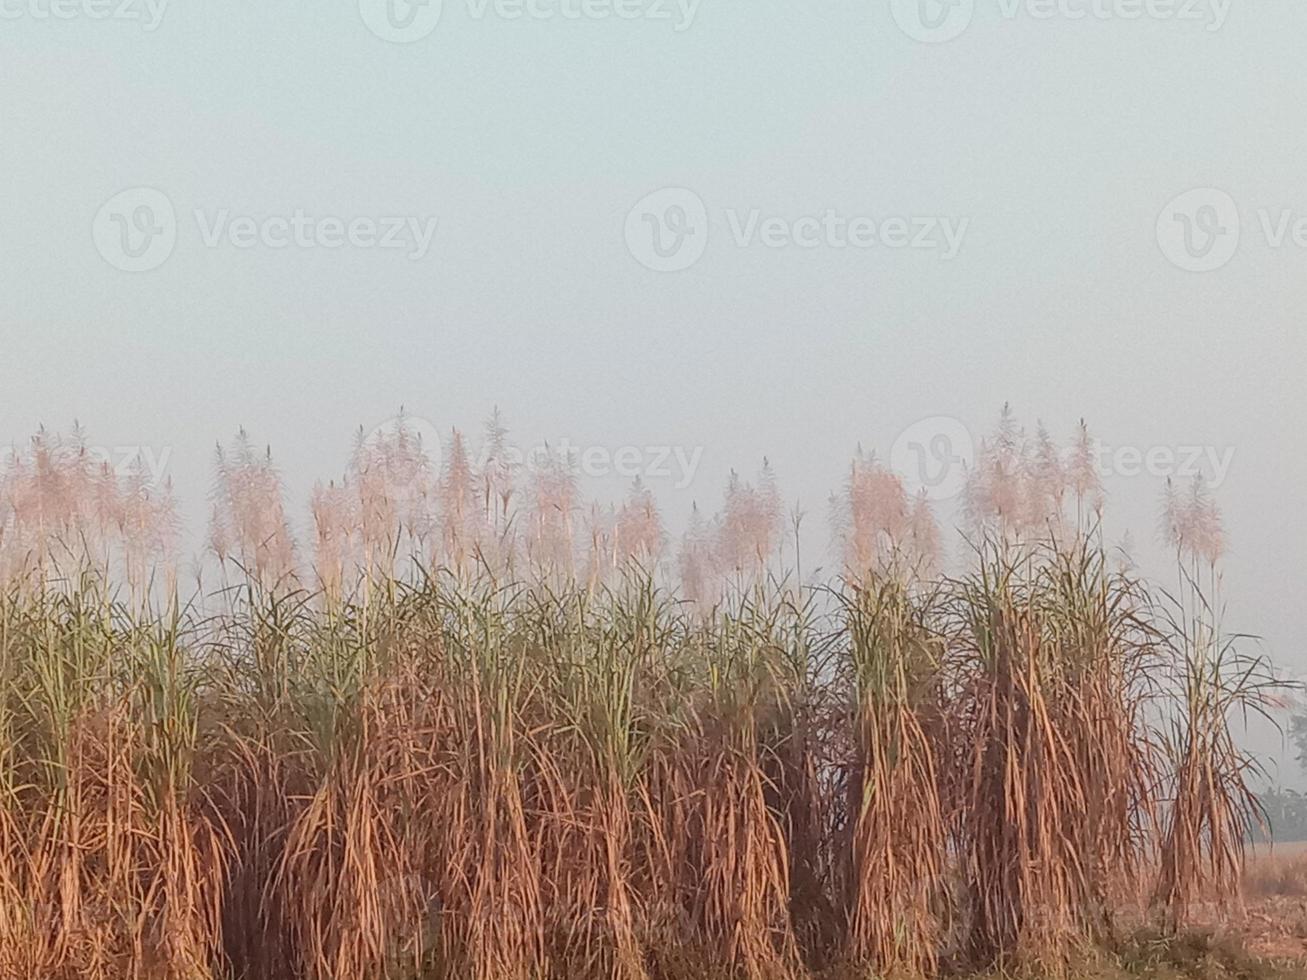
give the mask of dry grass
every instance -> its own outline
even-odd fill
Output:
[[[939,574],[940,542],[927,508],[868,456],[856,461],[835,521],[846,574],[825,588],[779,579],[782,517],[774,476],[731,481],[721,516],[694,526],[679,556],[685,590],[659,566],[665,538],[650,496],[638,486],[619,509],[584,512],[563,462],[555,460],[523,488],[499,462],[503,425],[494,420],[480,466],[456,437],[438,475],[403,430],[359,446],[347,477],[316,491],[311,568],[290,536],[275,469],[245,438],[220,456],[211,543],[222,588],[184,606],[169,576],[145,577],[124,515],[166,514],[166,502],[93,474],[73,445],[41,441],[7,479],[0,544],[8,570],[0,596],[0,977],[289,980],[629,980],[931,977],[980,968],[1027,976],[1130,969],[1147,976],[1255,976],[1214,946],[1188,958],[1181,928],[1238,879],[1252,803],[1227,721],[1264,691],[1258,669],[1228,641],[1192,567],[1178,605],[1109,566],[1097,528],[1098,488],[1077,451],[1064,464],[1045,435],[1027,444],[1008,419],[985,452],[969,497],[978,545],[964,575]],[[1161,937],[1140,939],[1117,911],[1151,895]],[[1176,542],[1183,564],[1215,547],[1211,512],[1190,505],[1202,543]]]
[[[1273,897],[1307,898],[1307,848],[1300,844],[1280,844],[1276,845],[1259,845],[1256,851],[1248,860],[1243,874],[1242,885],[1244,895],[1250,899]]]

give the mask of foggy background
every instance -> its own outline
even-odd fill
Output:
[[[627,446],[675,538],[694,503],[713,512],[732,467],[751,477],[767,455],[788,501],[802,501],[807,568],[828,543],[827,503],[859,442],[936,489],[941,523],[956,524],[956,500],[930,467],[958,468],[1007,403],[1032,432],[1038,419],[1065,442],[1082,416],[1107,448],[1108,540],[1131,533],[1144,570],[1171,582],[1154,527],[1165,472],[1197,449],[1226,516],[1228,628],[1257,633],[1287,674],[1307,673],[1300,623],[1307,521],[1303,511],[1307,269],[1307,141],[1303,141],[1305,7],[1290,0],[932,0],[780,2],[764,0],[579,0],[200,4],[190,0],[0,0],[0,441],[21,446],[40,423],[66,431],[76,417],[111,457],[149,456],[176,485],[192,555],[202,548],[214,444],[242,427],[273,450],[301,531],[313,482],[343,472],[355,430],[385,426],[402,404],[431,433],[461,427],[473,441],[495,404],[522,448],[562,441],[611,461]],[[1291,787],[1306,781],[1269,728],[1251,736]],[[612,467],[583,481],[591,495],[617,500],[630,480]],[[662,449],[698,460],[690,474],[653,465]]]

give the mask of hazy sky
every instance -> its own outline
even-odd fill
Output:
[[[343,470],[353,429],[382,425],[402,404],[437,430],[472,429],[498,403],[521,446],[565,439],[603,466],[643,469],[675,530],[695,500],[714,508],[731,467],[751,473],[768,454],[789,497],[804,501],[815,547],[826,541],[826,500],[858,442],[898,462],[965,455],[965,434],[989,430],[1003,402],[1066,439],[1082,415],[1106,446],[1113,535],[1130,527],[1148,559],[1163,474],[1201,449],[1230,528],[1230,625],[1258,633],[1288,669],[1307,671],[1300,621],[1307,519],[1303,509],[1307,274],[1307,76],[1301,69],[1307,10],[1299,0],[822,0],[454,0],[208,4],[174,0],[0,0],[0,330],[0,438],[9,443],[80,418],[101,447],[141,447],[166,464],[191,525],[202,526],[214,442],[244,424],[279,460],[298,516],[314,479]],[[622,479],[591,481],[614,497]]]

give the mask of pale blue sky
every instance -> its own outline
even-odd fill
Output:
[[[1235,626],[1262,633],[1283,663],[1307,670],[1299,608],[1307,519],[1295,495],[1307,482],[1303,440],[1307,247],[1269,244],[1259,215],[1307,217],[1307,76],[1301,69],[1307,10],[1295,0],[1149,5],[1200,17],[1127,16],[1144,0],[976,1],[970,26],[947,44],[914,41],[882,2],[703,0],[686,30],[658,18],[507,19],[468,0],[446,0],[436,29],[410,44],[386,43],[367,28],[358,3],[168,4],[158,25],[86,16],[97,0],[66,0],[69,20],[42,16],[51,0],[0,0],[0,331],[0,440],[81,418],[98,444],[164,447],[188,521],[202,523],[212,444],[242,424],[274,448],[298,514],[314,478],[341,471],[353,428],[378,424],[402,404],[439,427],[474,428],[496,402],[524,443],[568,437],[576,445],[704,447],[690,487],[650,480],[674,529],[695,499],[714,507],[730,467],[751,471],[769,454],[787,493],[808,506],[815,544],[825,541],[825,501],[857,443],[885,452],[918,419],[948,415],[981,432],[1005,402],[1065,438],[1081,415],[1107,444],[1234,449],[1220,492],[1233,542],[1226,579]],[[736,246],[730,220],[824,214],[928,217],[968,222],[957,256],[916,249]],[[439,219],[429,250],[416,261],[397,249],[205,246],[202,227],[219,216],[289,217],[298,209],[313,217]],[[623,231],[634,203],[664,187],[690,188],[705,204],[711,231],[703,258],[681,272],[652,272],[628,251]],[[1168,262],[1154,230],[1167,203],[1190,188],[1218,188],[1235,200],[1243,233],[1237,253],[1218,270],[1194,273]],[[177,212],[176,247],[152,272],[121,272],[98,253],[92,222],[114,194],[139,186],[161,190]],[[1114,525],[1151,544],[1159,479],[1109,479]]]

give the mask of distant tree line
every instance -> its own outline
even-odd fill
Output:
[[[1290,789],[1274,788],[1260,795],[1259,800],[1264,810],[1270,829],[1271,839],[1282,842],[1307,840],[1307,794]],[[1296,758],[1300,768],[1307,772],[1307,713],[1298,713],[1291,718],[1288,733],[1294,747]],[[1267,835],[1261,827],[1255,827],[1253,837],[1256,842],[1264,842]]]
[[[1259,801],[1265,813],[1269,827],[1271,840],[1279,842],[1307,841],[1307,795],[1293,790],[1276,788],[1259,795]],[[1266,830],[1255,825],[1252,832],[1252,839],[1258,843],[1267,842]]]

